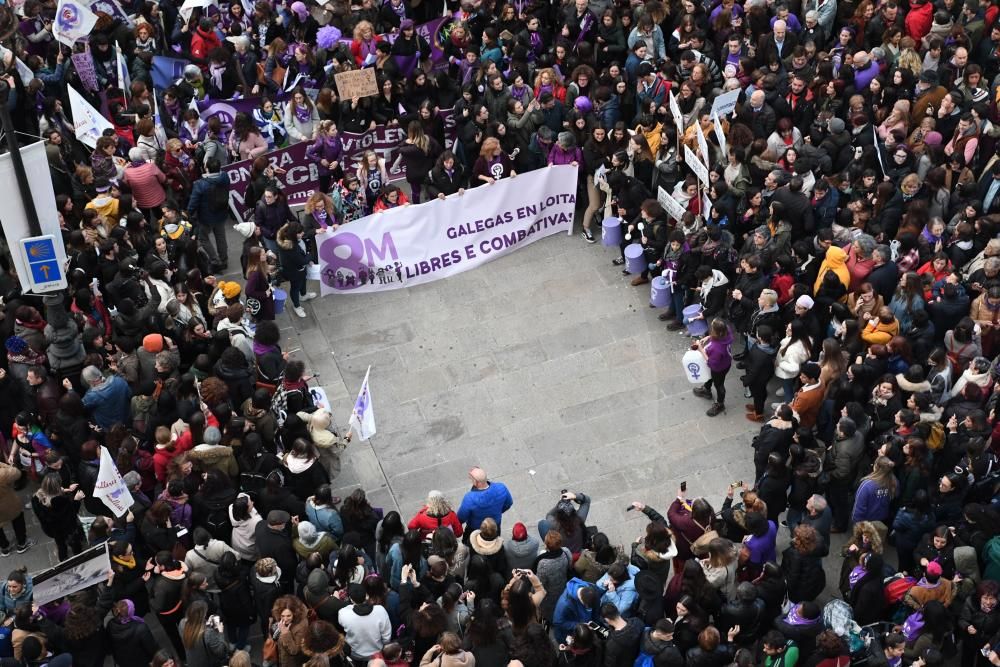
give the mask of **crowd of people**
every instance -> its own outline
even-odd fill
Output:
[[[519,2],[417,0],[229,3],[123,2],[71,50],[53,37],[68,19],[53,0],[26,0],[18,8],[0,55],[18,137],[43,137],[68,259],[68,289],[41,297],[12,288],[4,296],[2,318],[0,521],[12,523],[14,542],[0,529],[0,558],[32,549],[23,513],[32,512],[62,559],[106,542],[113,569],[105,582],[35,606],[31,575],[14,569],[0,588],[0,666],[209,666],[403,667],[723,667],[943,666],[1000,667],[1000,541],[997,382],[1000,377],[1000,145],[997,141],[1000,7],[984,0],[691,0]],[[291,312],[304,318],[316,238],[367,215],[492,183],[552,164],[578,166],[578,217],[587,243],[597,228],[619,225],[623,247],[641,245],[642,271],[625,269],[636,288],[661,277],[672,294],[663,331],[708,331],[695,340],[711,379],[695,389],[712,417],[726,412],[726,379],[735,364],[747,397],[746,418],[761,427],[751,446],[755,479],[731,483],[720,503],[679,490],[664,513],[634,501],[648,522],[635,543],[617,545],[587,520],[591,498],[567,490],[537,526],[501,522],[515,499],[477,467],[457,508],[435,490],[412,519],[371,505],[360,488],[341,500],[330,492],[350,441],[312,396],[306,365],[282,349],[276,292],[286,282]],[[316,187],[301,213],[290,208],[269,151],[305,141]],[[103,453],[111,454],[135,502],[120,518],[94,494]],[[347,152],[339,133],[398,127],[407,137],[389,154]],[[70,85],[113,125],[90,145],[77,139],[68,92]],[[379,94],[350,100],[337,96],[336,73],[374,67]],[[227,164],[250,159],[245,219],[233,220]],[[254,111],[203,120],[196,102],[256,98]],[[155,57],[187,58],[182,76],[165,87],[154,85]],[[733,113],[712,113],[716,97],[742,90]],[[685,162],[686,146],[705,162],[707,183]],[[657,200],[661,190],[684,210],[674,217]],[[232,223],[244,241],[238,254],[226,241]],[[389,181],[395,165],[405,167],[406,188]],[[237,253],[241,280],[224,280]],[[448,19],[428,37],[422,26],[443,16]]]

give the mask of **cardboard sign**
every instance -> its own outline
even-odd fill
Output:
[[[738,101],[741,91],[739,90],[733,90],[718,96],[713,100],[712,112],[716,114],[720,117],[726,116],[734,111]]]
[[[678,222],[681,222],[686,209],[677,202],[663,187],[659,187],[657,200],[671,217]]]
[[[689,146],[684,145],[684,160],[694,173],[703,186],[707,187],[709,184],[709,172],[707,168],[694,151],[691,150]]]
[[[342,100],[349,100],[378,95],[379,91],[374,68],[365,68],[358,70],[352,70],[335,74],[335,81],[338,94]]]

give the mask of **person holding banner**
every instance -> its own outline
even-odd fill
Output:
[[[511,158],[502,149],[498,140],[492,136],[483,141],[479,156],[472,169],[472,187],[487,184],[491,185],[502,178],[516,176]]]

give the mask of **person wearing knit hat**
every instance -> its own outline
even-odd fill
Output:
[[[533,569],[535,561],[540,550],[541,544],[539,538],[530,534],[525,524],[519,522],[513,525],[511,540],[505,543],[504,548],[509,568],[514,569]]]
[[[241,286],[236,281],[221,281],[217,284],[219,290],[227,301],[239,297],[242,290]]]
[[[800,308],[804,311],[811,310],[815,303],[812,297],[806,294],[802,294],[804,295],[799,296],[795,304],[797,313]]]
[[[333,537],[327,531],[319,531],[314,524],[308,521],[300,521],[297,526],[293,526],[293,540],[292,545],[299,557],[305,560],[311,553],[318,553],[324,563],[328,560],[330,554],[337,546]]]
[[[305,22],[309,16],[309,11],[305,4],[299,0],[292,3],[290,8],[300,22]]]
[[[253,236],[256,229],[255,223],[251,221],[247,221],[234,224],[233,227],[244,239],[248,239]]]
[[[144,337],[142,343],[143,349],[150,354],[156,354],[160,352],[164,349],[164,337],[160,334],[152,333],[154,334],[149,334]]]

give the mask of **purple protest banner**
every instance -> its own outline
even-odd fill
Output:
[[[97,76],[93,60],[89,51],[71,54],[73,63],[81,82],[88,91],[92,92],[97,92],[99,88]]]
[[[313,193],[318,182],[318,165],[306,159],[306,150],[310,143],[299,143],[265,154],[271,165],[285,170],[284,174],[275,174],[275,178],[286,195],[290,206],[302,206]],[[401,165],[393,166],[394,151],[406,137],[406,131],[404,127],[380,125],[363,133],[340,132],[340,136],[345,153],[344,169],[355,170],[362,155],[367,150],[375,151],[389,166],[390,182],[406,179],[406,171]],[[246,191],[250,181],[250,172],[253,160],[247,160],[227,165],[223,170],[230,178],[230,205],[240,219],[247,220],[252,213],[245,204]],[[446,143],[449,148],[453,144],[456,133],[455,124],[451,108],[440,112],[445,127]],[[254,98],[238,101],[254,103]],[[218,109],[219,114],[226,114],[230,111]]]

